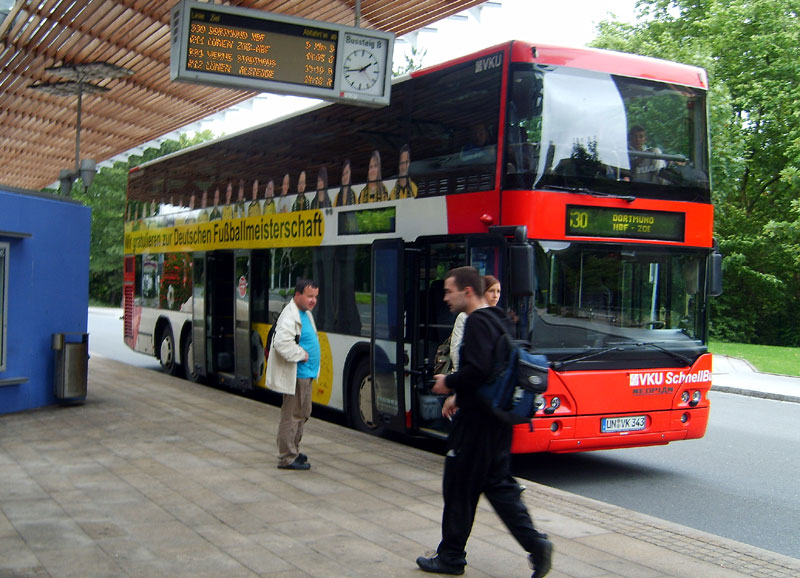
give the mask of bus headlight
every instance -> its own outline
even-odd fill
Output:
[[[702,397],[701,391],[697,390],[693,392],[692,397],[692,401],[690,402],[690,406],[694,407],[695,406],[699,403]]]
[[[684,390],[681,395],[681,401],[684,403],[688,403],[690,398],[690,394],[688,391]]]
[[[556,410],[561,404],[560,397],[555,396],[551,399],[549,407],[548,406],[544,411],[545,414],[553,414]]]

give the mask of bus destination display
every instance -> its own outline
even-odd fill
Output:
[[[171,34],[170,79],[243,90],[295,95],[373,107],[387,106],[390,101],[394,33],[357,28],[234,6],[185,0],[179,0],[171,11]]]
[[[628,210],[603,207],[568,205],[566,217],[566,235],[583,237],[607,237],[662,240],[680,242],[684,242],[685,215],[680,213],[657,211]]]
[[[333,89],[338,37],[338,31],[253,18],[193,7],[190,11],[190,22],[186,68],[195,71],[268,80]]]

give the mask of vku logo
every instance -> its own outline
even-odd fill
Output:
[[[662,385],[664,381],[664,372],[652,372],[654,373],[630,374],[629,384],[631,387],[648,386],[653,386]]]
[[[503,53],[498,53],[498,54],[477,60],[475,63],[475,73],[479,73],[502,66],[503,60]]]

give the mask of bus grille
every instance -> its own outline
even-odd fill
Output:
[[[127,283],[124,286],[124,311],[123,315],[124,319],[124,337],[133,337],[133,312],[134,292],[134,288],[133,284]]]

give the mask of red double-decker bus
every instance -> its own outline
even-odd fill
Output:
[[[515,320],[517,333],[551,361],[548,387],[531,422],[516,428],[512,452],[564,452],[661,444],[703,436],[708,422],[712,359],[706,348],[709,298],[720,292],[720,257],[714,248],[706,106],[707,80],[702,69],[659,60],[590,49],[568,49],[514,41],[414,73],[393,83],[391,106],[375,110],[328,103],[137,167],[129,175],[125,249],[125,341],[132,349],[156,355],[166,371],[239,389],[264,388],[266,335],[291,295],[297,277],[314,278],[321,286],[315,317],[322,347],[322,369],[313,391],[313,402],[343,411],[355,427],[375,433],[389,430],[432,436],[446,436],[448,422],[441,417],[441,399],[429,392],[436,348],[450,335],[454,319],[442,301],[444,275],[452,268],[468,264],[502,281],[501,305]]]

